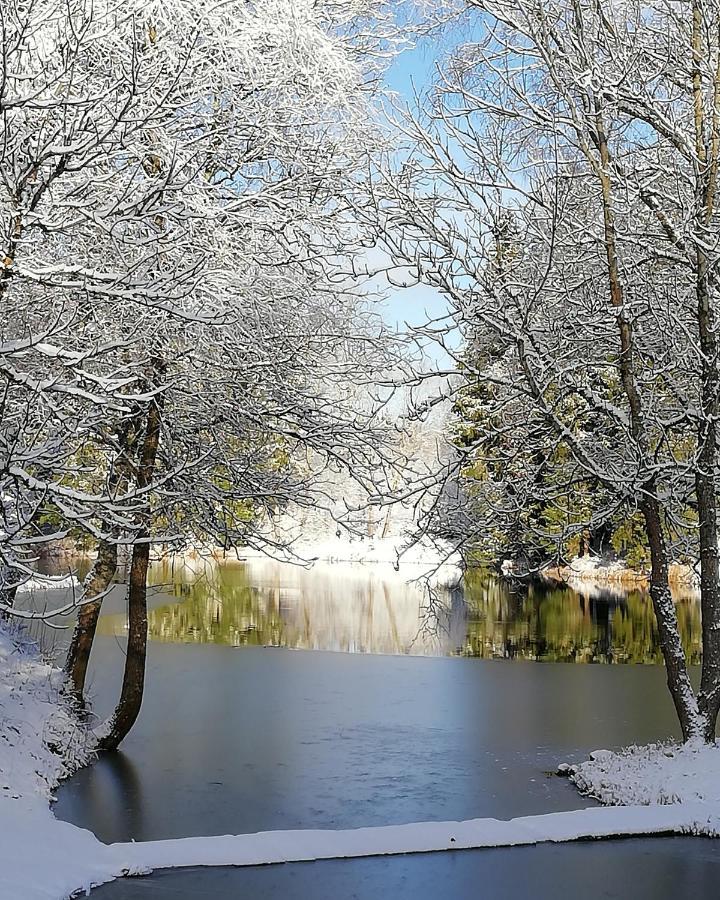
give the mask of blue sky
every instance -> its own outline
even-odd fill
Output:
[[[406,50],[395,59],[386,76],[385,84],[405,102],[412,105],[416,93],[421,95],[431,83],[436,65],[444,49],[439,39],[424,39],[414,49]],[[423,285],[402,289],[390,288],[382,309],[383,317],[390,326],[404,331],[406,325],[417,326],[442,315],[447,307],[437,290]],[[435,352],[428,348],[435,359],[444,355],[439,350]]]
[[[386,75],[385,82],[388,87],[408,100],[413,97],[413,84],[418,91],[430,84],[441,48],[440,43],[437,39],[424,39],[415,48],[404,51],[393,62]]]

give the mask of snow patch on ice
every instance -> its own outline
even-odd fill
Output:
[[[632,746],[619,751],[599,750],[590,755],[590,759],[577,765],[561,766],[560,770],[569,776],[583,794],[596,798],[605,805],[646,805],[689,804],[701,802],[720,808],[720,747],[699,742],[680,745],[668,742],[641,746]]]
[[[657,807],[600,807],[504,820],[486,818],[463,821],[426,822],[346,830],[304,830],[268,832],[235,836],[201,837],[174,840],[114,845],[112,849],[118,853],[127,871],[196,866],[246,866],[317,860],[532,845],[544,842],[564,842],[590,838],[599,839],[618,836],[664,834],[672,833],[717,836],[720,825],[719,808],[702,803]]]

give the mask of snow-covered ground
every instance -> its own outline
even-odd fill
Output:
[[[299,538],[292,543],[291,548],[296,557],[317,565],[339,565],[348,564],[372,567],[383,577],[399,577],[406,581],[427,578],[433,586],[444,586],[457,584],[462,576],[462,557],[448,545],[422,540],[408,546],[400,537],[362,538],[342,535],[305,540]],[[242,550],[240,556],[252,556],[252,551]]]
[[[640,570],[631,568],[622,560],[607,560],[593,554],[587,554],[572,560],[565,566],[547,565],[540,569],[540,574],[550,581],[565,583],[577,592],[590,597],[602,595],[614,594],[619,597],[626,596],[630,589],[647,589],[648,580],[647,575]],[[691,566],[675,562],[669,566],[669,578],[671,590],[675,599],[699,597],[699,576]],[[516,571],[511,560],[505,560],[502,566],[503,574],[511,575]]]
[[[682,745],[674,743],[660,743],[643,746],[633,746],[620,751],[599,750],[592,753],[590,759],[578,765],[564,765],[559,768],[561,772],[568,775],[582,793],[595,798],[606,805],[658,805],[703,803],[720,810],[720,747],[699,742]]]
[[[589,554],[584,556],[573,559],[566,567],[571,577],[579,579],[586,578],[590,579],[602,577],[607,580],[620,579],[628,572],[627,566],[619,561],[604,561],[599,557]]]
[[[17,591],[20,594],[31,593],[37,591],[64,590],[73,590],[80,587],[80,583],[75,575],[52,576],[36,573],[18,586]]]
[[[58,781],[92,758],[86,735],[66,700],[62,673],[42,660],[16,633],[0,631],[0,897],[27,900],[59,900],[124,875],[146,873],[154,869],[222,865],[243,866],[283,862],[522,845],[628,835],[677,833],[720,835],[720,749],[715,747],[658,745],[615,753],[599,750],[588,762],[566,769],[581,790],[611,804],[625,804],[517,818],[507,821],[487,818],[458,822],[425,822],[343,830],[302,830],[105,845],[90,832],[55,819],[48,803]]]
[[[84,732],[62,695],[63,677],[60,671],[44,662],[33,648],[25,643],[19,634],[0,630],[0,897],[28,900],[59,900],[77,890],[114,878],[118,869],[110,860],[108,849],[89,832],[55,819],[49,807],[52,789],[64,778],[91,758]]]

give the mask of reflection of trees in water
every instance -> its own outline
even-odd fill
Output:
[[[181,567],[171,570],[167,562],[153,567],[150,576],[153,584],[162,584],[166,592],[182,602],[164,605],[149,612],[148,621],[149,634],[152,639],[178,642],[219,643],[237,646],[257,644],[281,644],[284,626],[277,603],[273,602],[273,597],[263,597],[246,576],[242,567],[210,567],[198,574]]]
[[[515,657],[552,661],[662,663],[655,620],[649,596],[644,592],[595,589],[582,593],[563,586],[536,584],[512,586],[476,571],[466,577],[465,595],[469,610],[465,654],[484,658]],[[691,662],[698,663],[700,655],[700,609],[696,599],[678,599],[677,608],[682,639]]]
[[[86,767],[79,772],[66,797],[72,810],[78,803],[83,816],[89,816],[93,823],[93,830],[102,841],[143,839],[146,828],[146,811],[141,773],[123,752],[101,753],[93,765]]]
[[[172,571],[168,563],[154,566],[151,576],[153,583],[165,585],[165,590],[182,602],[162,606],[149,612],[149,635],[157,640],[289,647],[303,649],[328,649],[355,652],[397,653],[446,653],[448,640],[458,642],[447,627],[423,629],[423,591],[417,585],[405,583],[393,573],[383,578],[382,570],[358,567],[315,567],[312,571],[288,565],[254,561],[250,564],[209,567],[199,575],[182,569]],[[450,605],[447,592],[440,592],[440,608],[445,616]]]
[[[463,590],[441,591],[429,608],[421,588],[374,568],[317,567],[310,571],[283,564],[255,561],[246,565],[210,565],[198,572],[164,563],[154,566],[150,578],[178,601],[160,606],[149,613],[149,633],[154,640],[226,644],[234,646],[253,645],[379,653],[449,654],[493,658],[539,659],[548,661],[662,663],[650,598],[642,591],[603,590],[596,587],[579,592],[566,587],[542,584],[512,585],[476,571],[467,574]],[[696,599],[678,599],[677,608],[682,638],[692,663],[700,661],[700,610]],[[122,628],[121,619],[113,627]]]

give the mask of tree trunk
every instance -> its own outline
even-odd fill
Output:
[[[703,649],[701,683],[698,698],[699,708],[704,718],[704,739],[709,742],[714,741],[717,720],[720,707],[720,591],[718,587],[719,573],[716,494],[714,483],[710,483],[711,476],[697,476],[696,490],[700,523],[700,568],[701,590],[702,644]]]
[[[702,364],[701,419],[698,431],[698,450],[695,479],[695,484],[699,523],[702,633],[703,650],[701,684],[698,699],[700,710],[704,717],[704,738],[713,742],[720,703],[720,564],[718,544],[717,501],[715,474],[718,447],[717,420],[720,409],[718,401],[719,379],[714,317],[707,274],[706,254],[700,249],[697,254],[698,269],[696,274],[697,284],[698,320]]]
[[[650,593],[659,630],[661,649],[666,667],[667,683],[679,720],[684,740],[700,737],[703,732],[697,701],[690,681],[680,636],[676,610],[669,587],[668,558],[660,502],[657,497],[657,483],[651,474],[641,487],[642,495],[638,505],[643,516],[651,557]],[[637,382],[635,368],[635,345],[633,324],[626,314],[624,285],[621,276],[618,256],[616,227],[613,206],[611,174],[611,159],[601,104],[597,98],[595,104],[596,141],[600,164],[596,169],[602,190],[603,218],[610,300],[617,312],[620,346],[618,369],[629,407],[631,432],[637,448],[641,464],[645,466],[651,450],[646,424],[642,398]]]
[[[89,598],[99,598],[83,604],[79,609],[77,619],[68,651],[65,666],[65,671],[69,678],[76,701],[80,707],[84,707],[84,690],[88,665],[102,602],[102,596],[112,582],[117,566],[117,545],[103,540],[98,547],[98,556],[84,583],[84,595]]]
[[[588,530],[584,529],[580,534],[578,556],[581,558],[589,555],[590,549],[590,539]]]
[[[88,665],[102,603],[102,596],[112,583],[118,564],[118,545],[109,541],[101,541],[98,547],[98,556],[84,583],[84,597],[99,598],[80,607],[71,642],[68,650],[64,669],[69,677],[74,695],[79,706],[84,707],[84,689]],[[142,428],[142,417],[136,414],[120,428],[118,438],[118,453],[108,480],[110,494],[127,485],[132,475],[132,461],[139,434]]]
[[[610,523],[606,522],[601,524],[597,527],[590,530],[589,545],[589,551],[599,556],[603,556],[611,547],[610,542],[612,533],[612,529]]]
[[[669,588],[667,556],[658,501],[650,494],[641,507],[650,549],[651,561],[650,592],[660,637],[660,643],[666,670],[667,683],[681,727],[684,742],[702,736],[703,726],[694,692],[688,674],[685,655],[680,636],[675,605]]]
[[[714,741],[720,701],[720,565],[718,541],[716,473],[718,449],[717,421],[720,410],[719,393],[718,349],[709,256],[705,246],[715,240],[713,220],[720,140],[720,52],[716,61],[714,96],[711,110],[706,109],[702,80],[701,65],[704,52],[701,5],[698,0],[693,0],[692,52],[693,56],[693,100],[695,124],[695,145],[697,160],[695,281],[701,368],[701,414],[697,432],[698,447],[695,476],[695,486],[699,524],[702,632],[702,670],[698,704],[703,720],[703,736],[707,742]]]
[[[134,724],[139,714],[143,698],[146,657],[147,631],[147,608],[146,599],[150,544],[148,539],[146,543],[134,545],[130,572],[128,594],[128,632],[126,658],[121,695],[115,711],[106,725],[99,729],[98,749],[109,750],[116,750]]]
[[[147,576],[150,554],[152,514],[149,508],[143,512],[144,523],[133,548],[128,591],[128,635],[126,657],[121,694],[117,707],[108,721],[98,729],[98,749],[116,750],[134,724],[139,714],[143,698],[147,641]],[[158,394],[150,403],[144,439],[140,454],[136,482],[139,488],[146,488],[151,484],[155,469],[162,422],[162,394]],[[154,363],[156,374],[164,373],[164,365],[157,359]]]

